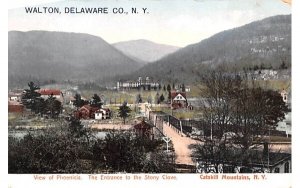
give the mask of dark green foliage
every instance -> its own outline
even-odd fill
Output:
[[[169,83],[167,86],[167,91],[170,92],[171,91],[171,87]]]
[[[40,105],[36,104],[41,100],[40,98],[41,94],[36,91],[40,89],[40,87],[38,86],[36,86],[32,81],[28,83],[28,85],[29,89],[25,89],[25,91],[22,95],[22,104],[27,108],[35,112],[37,112],[37,107]]]
[[[81,100],[81,95],[77,93],[76,93],[74,97],[76,99],[72,101],[74,106],[78,108],[82,107],[84,105],[88,103],[82,99]]]
[[[92,107],[102,108],[103,103],[100,97],[96,94],[94,94],[90,103]]]
[[[158,85],[158,86],[159,91],[160,90],[162,89],[161,84]]]
[[[162,152],[160,148],[163,143],[158,140],[151,140],[146,138],[138,137],[130,133],[111,132],[103,139],[91,139],[88,142],[85,138],[85,132],[79,121],[73,121],[68,130],[66,127],[44,130],[40,133],[35,135],[31,134],[26,135],[24,138],[20,139],[9,137],[8,142],[8,172],[13,174],[42,173],[94,173],[113,172],[142,173],[170,173],[174,172],[174,157]]]
[[[39,135],[28,135],[21,139],[17,139],[9,136],[8,145],[9,150],[8,155],[8,172],[21,174],[26,173],[72,173],[87,173],[90,171],[88,169],[84,169],[85,167],[82,163],[83,159],[87,159],[92,158],[87,144],[76,139],[70,134],[65,131],[53,130],[48,130]]]
[[[102,164],[101,168],[105,168],[108,170],[119,172],[135,173],[138,172],[146,173],[153,172],[174,172],[174,165],[172,170],[170,167],[171,161],[166,160],[166,156],[156,151],[158,146],[162,145],[161,141],[147,139],[147,138],[133,136],[132,134],[128,133],[108,133],[104,140],[97,140],[93,147],[94,160],[98,162],[97,164]]]
[[[120,106],[118,110],[118,114],[120,118],[121,117],[123,119],[123,123],[125,124],[126,118],[130,117],[130,113],[131,111],[130,107],[127,106],[127,102],[124,102],[123,105]]]
[[[45,113],[49,115],[50,115],[51,118],[55,118],[56,117],[60,114],[62,110],[62,106],[60,101],[56,100],[56,98],[51,95],[46,99],[45,104],[46,109],[45,107],[46,112]]]
[[[73,136],[75,137],[73,138],[86,138],[86,141],[89,142],[91,135],[91,133],[89,129],[84,127],[85,126],[81,124],[80,120],[74,117],[70,117],[69,122],[69,133]]]
[[[167,89],[168,93],[168,100],[171,101],[171,87],[168,83]]]
[[[181,91],[184,92],[185,92],[185,85],[183,83],[181,86]]]
[[[29,89],[25,89],[25,91],[23,95],[22,96],[22,104],[36,114],[40,114],[41,116],[46,115],[50,116],[52,118],[56,118],[61,113],[62,109],[62,105],[60,101],[56,100],[56,98],[51,95],[45,100],[40,96],[42,95],[35,90],[37,90],[41,89],[32,82],[30,82],[29,84],[28,82]]]
[[[279,69],[287,69],[288,68],[285,62],[286,61],[282,61],[282,63],[280,65]]]
[[[142,98],[140,92],[138,95],[137,93],[136,99],[136,103],[142,103]]]
[[[160,102],[164,102],[165,98],[163,94],[161,94],[160,99],[159,97]]]
[[[160,98],[159,93],[156,93],[155,98],[155,102],[156,104],[160,104],[161,100],[160,102]]]

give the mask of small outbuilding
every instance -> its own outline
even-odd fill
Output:
[[[150,139],[154,139],[153,129],[153,125],[152,125],[148,123],[144,121],[146,120],[142,120],[141,122],[135,125],[134,126],[134,130],[136,134],[137,135],[142,137],[146,137]]]

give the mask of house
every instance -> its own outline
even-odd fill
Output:
[[[51,95],[61,102],[65,101],[64,100],[64,96],[62,92],[60,90],[56,89],[41,89],[37,92],[40,93],[42,98],[46,99]]]
[[[83,106],[76,111],[74,113],[75,117],[81,119],[94,119],[95,117],[95,112],[99,110],[99,108],[90,106],[91,105],[85,105]]]
[[[269,156],[269,163],[268,168],[269,166],[269,171],[272,173],[291,173],[292,169],[291,162],[291,154],[287,153],[270,153]]]
[[[191,87],[189,86],[185,86],[185,92],[191,92]]]
[[[137,135],[142,137],[146,137],[150,139],[153,139],[154,138],[153,129],[153,125],[149,124],[150,123],[145,122],[144,118],[141,122],[135,125],[134,126],[134,130],[136,134]]]
[[[8,112],[11,113],[23,113],[24,111],[24,106],[20,103],[16,101],[9,101],[8,104]]]
[[[106,108],[104,108],[97,110],[95,113],[95,118],[96,120],[109,119],[111,118],[111,113],[110,109]]]
[[[291,157],[291,153],[269,152],[268,144],[264,144],[264,148],[263,151],[254,150],[250,151],[250,157],[246,164],[242,161],[230,161],[226,159],[222,161],[222,165],[218,165],[213,162],[215,161],[205,161],[199,160],[196,164],[197,172],[202,172],[200,173],[207,172],[216,173],[216,172],[223,173],[261,173],[265,172],[274,173],[292,173]],[[208,165],[203,165],[208,162],[212,169],[206,169]]]
[[[277,123],[276,130],[285,132],[287,137],[291,136],[292,134],[292,119],[291,115],[292,116],[291,112],[289,112],[285,114],[285,118],[281,121]]]
[[[9,93],[8,98],[9,101],[15,101],[20,102],[22,97],[22,93]]]
[[[186,93],[184,92],[172,91],[171,94],[171,108],[176,109],[181,108],[185,108],[189,105],[188,104],[186,96]]]

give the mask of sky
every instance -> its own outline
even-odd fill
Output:
[[[291,6],[279,0],[66,0],[62,1],[54,0],[36,0],[30,3],[18,4],[13,4],[16,0],[12,0],[10,8],[8,12],[8,30],[17,30],[21,31],[40,30],[86,33],[98,36],[110,43],[140,39],[146,39],[154,42],[182,47],[191,44],[196,43],[219,32],[236,27],[271,16],[283,14],[291,14]],[[140,9],[146,7],[149,14],[114,14],[110,11],[109,14],[52,14],[26,14],[24,6],[32,6],[33,2],[38,6],[51,6],[60,7],[60,10],[64,10],[64,7],[108,7],[109,11],[114,8],[120,7],[129,12],[133,6]]]

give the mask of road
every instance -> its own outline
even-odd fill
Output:
[[[167,122],[164,122],[163,126],[164,134],[169,137],[171,138],[175,152],[176,156],[176,158],[175,162],[178,164],[187,164],[194,165],[194,163],[192,160],[191,156],[192,152],[190,148],[189,150],[189,145],[193,144],[197,144],[197,141],[192,139],[188,137],[182,136],[176,132],[176,130],[170,127]]]

